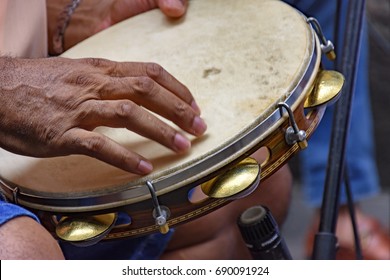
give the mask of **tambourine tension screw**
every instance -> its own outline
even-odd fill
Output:
[[[328,59],[334,61],[336,58],[336,54],[334,50],[335,49],[333,43],[329,40],[326,39],[319,23],[318,20],[310,16],[307,20],[308,23],[312,25],[319,38],[321,42],[321,48],[322,52],[326,55]]]
[[[17,205],[19,204],[18,201],[19,188],[17,187],[13,189],[13,203]]]
[[[153,212],[153,216],[157,225],[159,226],[159,229],[162,234],[164,234],[168,233],[169,229],[169,227],[167,223],[167,219],[170,213],[169,209],[165,206],[160,206],[159,201],[158,201],[154,186],[153,185],[150,181],[146,181],[146,184],[149,190],[151,195],[154,208]]]
[[[307,148],[308,144],[306,138],[307,140],[307,135],[305,131],[299,129],[295,120],[294,115],[290,107],[286,103],[282,102],[281,101],[278,105],[280,109],[284,108],[287,112],[289,117],[290,125],[286,130],[285,135],[286,144],[291,145],[298,143],[300,149],[304,149]],[[283,113],[282,111],[281,114]]]

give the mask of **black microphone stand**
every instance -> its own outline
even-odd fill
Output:
[[[337,70],[344,74],[345,78],[345,84],[340,97],[336,105],[334,115],[330,146],[329,150],[327,170],[321,212],[319,231],[316,235],[314,243],[313,259],[321,259],[326,260],[335,259],[337,246],[337,239],[335,235],[335,230],[337,222],[339,198],[342,180],[344,173],[346,143],[350,124],[351,106],[355,86],[357,58],[358,58],[364,12],[365,0],[351,0],[348,4],[341,64],[337,66]]]

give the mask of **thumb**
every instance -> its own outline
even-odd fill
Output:
[[[187,9],[188,0],[157,0],[157,3],[160,9],[166,16],[175,18],[180,17],[184,15]]]

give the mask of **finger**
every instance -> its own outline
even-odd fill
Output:
[[[183,16],[185,14],[187,7],[187,1],[185,0],[158,0],[157,2],[159,7],[164,14],[169,17],[173,17],[175,18]]]
[[[200,109],[191,93],[187,87],[170,74],[162,67],[155,63],[124,62],[116,62],[105,59],[97,58],[85,58],[81,59],[78,59],[78,63],[87,64],[97,69],[102,73],[114,77],[141,77],[145,76],[152,79],[170,91],[190,105],[197,114],[200,114]]]
[[[183,100],[188,104],[200,115],[200,110],[193,96],[187,87],[179,81],[162,67],[155,63],[148,63],[126,62],[120,62],[114,64],[110,71],[110,76],[123,77],[140,77],[145,76],[150,78]]]
[[[103,102],[90,100],[87,108],[86,106],[82,111],[84,129],[93,129],[98,126],[105,126],[117,128],[126,128],[140,135],[155,141],[177,152],[186,152],[191,146],[191,142],[181,134],[167,124],[136,104],[127,100],[109,101]]]
[[[177,80],[174,76],[169,73],[161,66],[155,63],[143,63],[141,66],[144,73],[150,78],[155,81],[163,87],[173,93],[188,104],[200,115],[200,110],[193,96],[188,88],[183,84]]]
[[[104,100],[109,99],[129,99],[142,106],[177,124],[182,129],[194,135],[198,136],[203,135],[207,128],[205,123],[195,110],[191,106],[175,95],[163,87],[156,83],[151,79],[147,77],[134,77],[129,78],[110,78],[100,89],[100,98]]]
[[[109,138],[101,134],[81,129],[73,129],[64,136],[68,139],[67,144],[70,145],[69,149],[74,153],[79,154],[83,154],[97,159],[124,170],[133,173],[143,175],[150,173],[153,169],[152,165],[148,160],[137,154],[123,147]]]

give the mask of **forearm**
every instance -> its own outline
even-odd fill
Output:
[[[46,0],[47,5],[48,25],[49,53],[57,55],[81,41],[112,25],[126,19],[139,14],[159,7],[166,16],[175,18],[180,17],[185,13],[187,5],[187,0],[181,0],[172,1],[164,0],[98,0]],[[61,40],[58,42],[58,33],[64,30]],[[61,42],[60,48],[54,48]],[[73,9],[77,3],[77,8]]]
[[[49,53],[55,55],[59,54],[73,46],[79,42],[116,23],[137,14],[158,7],[153,1],[137,1],[133,0],[129,1],[123,0],[119,1],[113,0],[46,0],[47,5],[48,23]],[[62,30],[64,30],[61,41],[57,40]]]
[[[109,16],[109,7],[112,1],[110,0],[95,1],[91,0],[46,0],[47,6],[48,29],[47,27],[49,53],[52,55],[57,55],[81,41],[98,32],[102,21]]]

